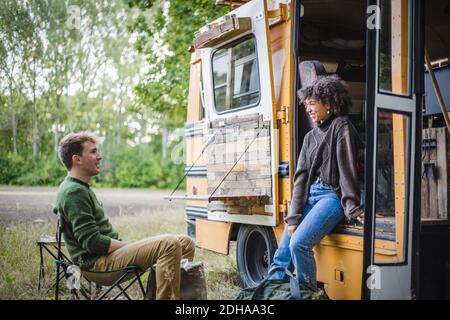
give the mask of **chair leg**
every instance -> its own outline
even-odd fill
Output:
[[[77,300],[80,300],[79,296],[76,289],[72,289],[71,292],[71,294],[75,296]]]
[[[88,282],[88,287],[87,287],[82,283],[80,283],[80,289],[79,289],[81,293],[86,299],[91,300],[92,298],[92,285],[91,281],[90,281],[86,279]],[[81,279],[80,280],[81,282]]]
[[[111,300],[116,300],[117,298],[123,294],[128,300],[132,300],[130,296],[126,293],[126,291],[129,287],[130,286],[125,287],[125,290],[119,283],[117,286],[120,290],[120,292]],[[134,281],[130,284],[132,284],[136,281]]]
[[[126,291],[137,281],[139,282],[139,285],[142,293],[145,298],[145,292],[141,279],[140,280],[141,274],[138,273],[140,272],[134,271],[128,271],[112,284],[106,292],[102,294],[102,296],[98,298],[98,301],[102,299],[117,286],[119,288],[120,292],[113,297],[112,300],[115,300],[123,294],[128,300],[132,300],[132,298],[128,295]],[[136,277],[132,280],[123,288],[120,284],[123,279],[128,276],[130,272],[136,273]]]
[[[121,292],[114,297],[113,300],[116,300],[122,293],[130,300],[132,300],[126,292],[126,290],[130,287],[137,281],[139,281],[141,283],[140,279],[140,275],[137,273],[138,275],[131,281],[130,282],[124,289],[120,286],[120,284],[116,285],[120,288]],[[132,271],[128,272],[127,273],[127,274],[131,272],[134,272]],[[141,290],[143,290],[143,287],[141,287]]]
[[[55,300],[58,300],[59,296],[59,284],[60,276],[59,278],[60,272],[60,265],[58,261],[57,264],[56,271],[56,275],[55,292]]]
[[[136,274],[138,281],[143,297],[143,299],[145,299],[146,293],[142,282],[141,277],[142,274],[139,274],[138,270],[137,272],[136,270]]]
[[[146,290],[145,295],[145,300],[155,300],[156,298],[156,274],[154,269],[153,268],[149,268],[148,273],[149,271]]]
[[[65,275],[63,271],[60,271],[58,283],[65,277]],[[47,290],[53,290],[51,289],[55,288],[57,282],[55,280],[55,283]]]
[[[41,282],[44,281],[45,276],[43,256],[43,252],[42,245],[39,244],[40,256],[40,262],[38,278],[38,292],[40,292],[41,288]]]
[[[107,291],[103,293],[98,299],[98,300],[102,300],[108,293],[112,291],[114,287],[124,279],[128,274],[128,272],[123,275],[110,286]]]

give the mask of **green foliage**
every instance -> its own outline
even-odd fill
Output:
[[[58,161],[53,158],[47,159],[43,158],[35,161],[31,158],[28,159],[19,155],[9,154],[2,154],[0,157],[0,184],[13,184],[34,186],[43,185],[58,185],[66,174],[64,167]]]
[[[104,162],[103,171],[95,181],[96,185],[105,186],[114,186],[126,188],[139,187],[150,187],[164,189],[169,189],[174,188],[183,174],[184,170],[184,164],[175,164],[169,159],[163,160],[161,154],[161,136],[156,135],[151,143],[136,146],[122,145],[112,150],[112,152],[104,156]],[[171,149],[177,143],[173,143],[169,148],[169,155]]]
[[[7,184],[13,182],[23,174],[23,169],[25,162],[22,157],[7,153],[0,153],[0,184]]]
[[[170,189],[174,188],[183,174],[184,170],[184,164],[174,164],[168,159],[162,161],[160,152],[156,150],[154,144],[143,144],[135,147],[124,145],[119,146],[110,153],[104,158],[100,175],[93,180],[94,185],[100,187],[147,188]],[[66,170],[61,162],[52,157],[35,160],[31,158],[26,158],[19,155],[9,154],[0,154],[0,184],[12,184],[17,185],[40,186],[45,185],[58,186],[67,174]]]
[[[207,23],[221,16],[229,9],[215,5],[215,1],[207,0],[181,0],[161,1],[139,0],[127,0],[129,6],[142,9],[140,15],[128,26],[131,31],[136,31],[140,35],[136,43],[136,48],[145,55],[147,61],[150,65],[150,69],[145,78],[136,86],[136,93],[141,102],[157,114],[164,115],[161,120],[166,127],[171,128],[181,127],[185,120],[189,81],[190,57],[191,53],[187,51],[193,41],[195,31]]]
[[[172,148],[162,143],[161,131],[167,136],[185,123],[191,53],[186,50],[192,43],[195,31],[207,23],[224,14],[230,8],[217,6],[210,0],[130,0],[114,1],[106,0],[34,1],[0,0],[0,80],[0,131],[0,184],[57,185],[66,173],[56,156],[57,142],[69,132],[88,130],[106,138],[106,143],[102,146],[104,155],[103,171],[94,181],[95,185],[113,187],[142,187],[173,188],[183,175],[184,166],[162,158],[163,149],[169,156]],[[69,26],[74,13],[68,6],[79,8],[79,23],[77,27]]]

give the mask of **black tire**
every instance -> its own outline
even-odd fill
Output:
[[[240,277],[240,283],[243,288],[252,287],[258,285],[266,276],[267,278],[268,269],[273,259],[273,256],[277,248],[276,238],[271,228],[267,227],[252,225],[242,225],[239,230],[237,238],[236,257],[237,263],[237,267]]]

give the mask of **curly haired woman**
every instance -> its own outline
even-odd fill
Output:
[[[311,131],[306,134],[300,154],[294,178],[294,186],[291,206],[288,215],[285,220],[286,226],[280,241],[279,248],[275,253],[271,268],[282,267],[292,270],[295,266],[298,281],[316,288],[316,265],[312,249],[324,237],[345,217],[349,221],[356,219],[362,222],[364,214],[360,202],[360,194],[356,165],[357,158],[358,138],[356,130],[346,115],[351,104],[351,100],[346,84],[338,77],[334,75],[320,77],[309,86],[300,91],[300,102],[304,104],[306,110],[315,126]],[[277,271],[269,278],[274,279],[284,279],[287,275],[282,271]]]

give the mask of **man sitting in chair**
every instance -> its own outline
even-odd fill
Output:
[[[187,236],[164,235],[147,238],[136,242],[130,243],[119,240],[118,235],[105,215],[103,208],[89,184],[91,178],[100,173],[100,162],[102,158],[96,144],[98,139],[94,134],[87,132],[80,132],[67,135],[61,141],[59,147],[59,156],[68,171],[68,175],[60,185],[57,197],[56,208],[64,222],[63,229],[65,244],[73,262],[83,270],[99,272],[103,272],[121,269],[131,265],[138,266],[143,272],[156,263],[156,299],[179,299],[180,291],[180,262],[183,257],[191,261],[193,260],[195,248],[193,241]]]

